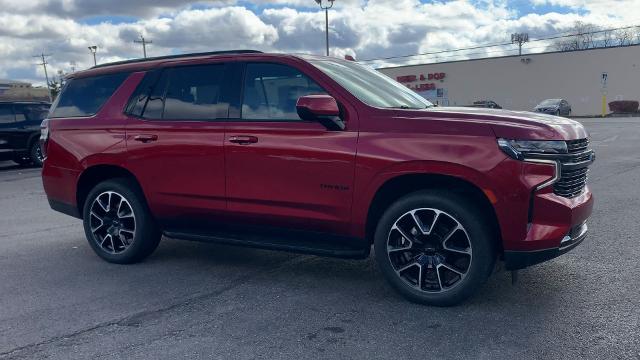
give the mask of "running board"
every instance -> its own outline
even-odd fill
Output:
[[[170,238],[256,248],[322,256],[327,257],[354,259],[365,259],[369,256],[371,245],[361,239],[333,235],[329,234],[299,231],[279,230],[274,229],[246,232],[248,231],[232,231],[198,232],[186,231],[182,229],[168,229],[164,231],[164,235]]]

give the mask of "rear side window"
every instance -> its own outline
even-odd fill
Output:
[[[41,104],[36,104],[32,105],[19,105],[15,107],[16,117],[16,121],[23,121],[40,122],[46,118],[48,114],[49,110],[49,105]]]
[[[15,120],[15,119],[11,104],[0,104],[0,125],[3,124],[13,124]]]
[[[59,97],[53,105],[52,118],[71,117],[80,117],[91,116],[97,113],[107,100],[112,96],[115,91],[129,75],[129,73],[112,74],[85,78],[71,79],[65,86]]]
[[[154,74],[149,74],[141,84],[141,94],[133,98],[130,104],[130,113],[147,119],[188,120],[207,120],[227,118],[229,106],[228,96],[225,96],[225,88],[224,84],[225,64],[211,64],[170,68],[163,71],[162,75]],[[153,81],[157,83],[153,86],[148,86],[147,81]],[[144,95],[144,90],[148,91],[148,96]]]

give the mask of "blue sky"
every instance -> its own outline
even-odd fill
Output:
[[[250,48],[264,51],[322,53],[324,48],[324,15],[313,0],[199,0],[195,1],[181,0],[0,0],[0,76],[40,83],[44,73],[31,56],[41,52],[54,54],[49,58],[51,74],[90,67],[93,60],[86,46],[98,45],[98,62],[104,62],[141,57],[141,47],[132,41],[142,34],[153,41],[147,50],[150,56],[189,52]],[[605,27],[640,24],[640,12],[628,9],[640,9],[640,0],[473,0],[438,1],[410,0],[337,0],[330,12],[330,39],[332,56],[353,55],[358,60],[445,50],[508,41],[512,32],[528,32],[532,38],[570,31],[577,21]],[[428,57],[415,57],[377,65],[390,65],[411,62],[434,62],[472,57],[495,56],[513,54],[514,48],[506,47]],[[526,47],[524,51],[546,51],[554,46],[550,43],[537,43]]]

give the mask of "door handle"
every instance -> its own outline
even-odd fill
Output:
[[[135,141],[139,141],[143,143],[146,143],[159,140],[158,139],[158,136],[154,134],[139,134],[141,135],[136,135],[134,138]]]
[[[241,136],[230,136],[229,138],[229,142],[235,143],[237,144],[246,145],[258,142],[258,138],[254,136],[249,136],[243,135]]]

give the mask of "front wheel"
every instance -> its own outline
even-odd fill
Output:
[[[450,306],[461,302],[475,293],[487,279],[493,268],[496,256],[495,241],[492,229],[477,206],[458,194],[445,191],[424,190],[410,194],[400,199],[388,208],[381,218],[376,229],[374,243],[376,260],[385,277],[395,289],[411,301],[435,306]]]
[[[83,210],[83,222],[86,236],[89,243],[98,256],[109,262],[122,264],[138,262],[150,255],[157,247],[161,238],[161,234],[148,208],[143,195],[136,183],[128,179],[112,179],[100,183],[93,188],[88,195]]]

